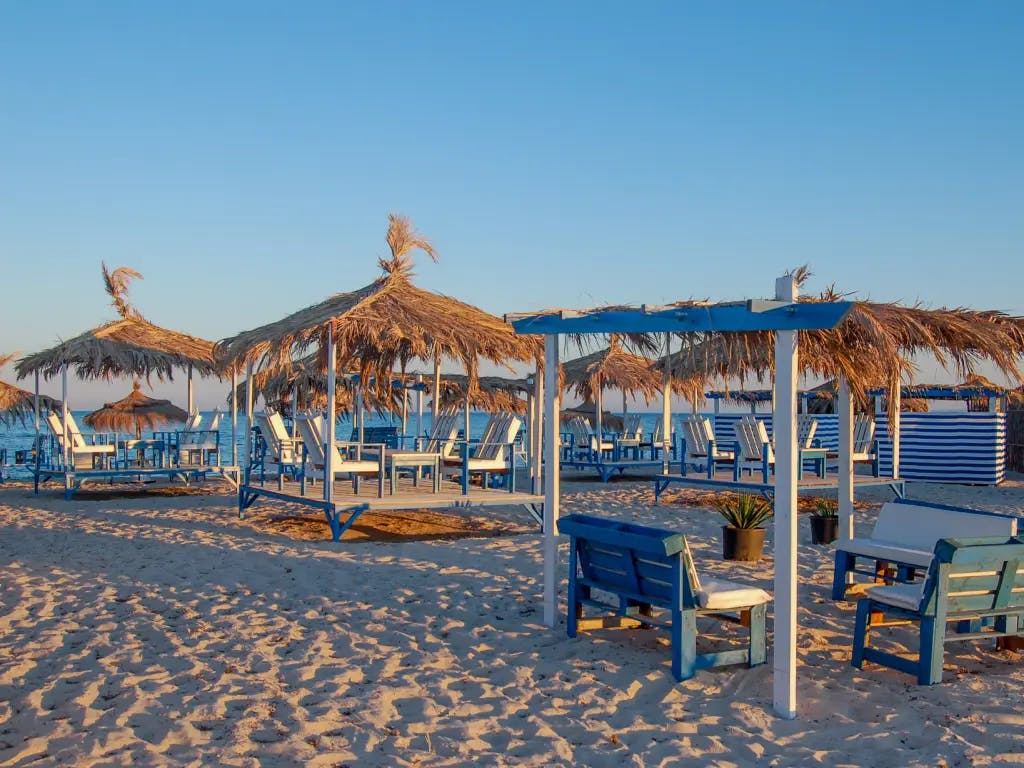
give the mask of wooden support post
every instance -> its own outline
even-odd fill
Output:
[[[247,363],[246,376],[246,385],[245,389],[246,397],[246,420],[245,435],[246,457],[246,465],[247,469],[251,469],[252,455],[252,448],[251,444],[253,423],[253,407],[254,403],[253,378],[253,365],[251,361]]]
[[[38,368],[34,375],[35,386],[34,391],[34,421],[35,437],[34,448],[36,452],[35,455],[37,459],[35,463],[38,468],[39,463],[38,459],[40,448],[40,429],[41,425],[40,402],[40,374]]]
[[[558,528],[560,484],[559,419],[560,402],[559,381],[559,335],[545,335],[544,406],[543,424],[544,432],[544,515],[543,569],[544,589],[544,624],[549,627],[555,627],[558,621],[558,589],[559,583]]]
[[[890,394],[889,401],[889,407],[893,409],[891,441],[892,451],[892,477],[897,479],[900,475],[901,431],[901,381],[897,380],[896,385]]]
[[[334,470],[336,421],[336,347],[334,341],[333,326],[329,324],[327,336],[327,409],[324,440],[324,475],[323,500],[329,504],[333,503]]]
[[[545,390],[545,377],[539,364],[534,375],[534,389],[533,398],[536,417],[536,430],[532,436],[533,442],[533,467],[531,489],[532,494],[538,495],[543,492],[543,453],[545,420],[544,416]],[[556,437],[560,430],[556,420]]]
[[[839,537],[848,539],[854,537],[854,486],[852,452],[853,454],[853,435],[854,419],[852,398],[848,382],[842,377],[838,377],[838,391],[837,398],[839,451],[838,470],[838,497]]]
[[[68,435],[68,400],[67,366],[66,364],[61,367],[62,385],[62,394],[61,398],[62,402],[62,456],[65,473],[71,468],[72,454],[70,450]]]
[[[423,378],[422,374],[418,374],[416,380],[417,385],[416,396],[416,433],[417,439],[423,436],[423,413],[424,409],[423,396]]]
[[[187,367],[187,411],[190,415],[194,409],[194,394],[193,371],[193,367],[190,363]]]
[[[775,600],[775,634],[773,696],[774,709],[782,718],[793,719],[796,715],[797,568],[797,474],[799,455],[797,447],[796,404],[798,369],[797,331],[776,331],[775,356],[775,412],[773,416],[776,451],[775,506],[774,524],[775,534],[774,594]],[[798,285],[791,274],[776,280],[776,301],[796,302]]]
[[[231,463],[232,467],[238,467],[238,446],[237,439],[238,417],[237,388],[237,366],[233,364],[231,368],[231,393],[230,397],[231,417],[231,431],[232,435],[231,448]]]
[[[665,358],[666,362],[662,372],[662,410],[661,414],[662,430],[662,449],[663,453],[662,472],[665,475],[669,474],[670,466],[672,441],[671,428],[671,383],[672,369],[671,346],[671,334],[666,332],[664,342]],[[652,457],[654,448],[652,441]]]
[[[431,411],[431,430],[437,424],[440,413],[441,389],[441,359],[439,351],[435,351],[434,368],[434,380]]]
[[[595,420],[596,424],[595,428],[596,436],[596,460],[600,463],[602,459],[603,431],[603,382],[599,376],[597,389],[595,393],[595,407],[596,413]]]

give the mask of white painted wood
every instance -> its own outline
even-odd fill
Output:
[[[65,469],[70,468],[71,456],[72,455],[68,431],[68,388],[67,365],[65,364],[61,368],[62,384],[62,443],[63,461]]]
[[[672,416],[671,397],[671,374],[673,366],[673,361],[671,355],[671,334],[666,333],[664,340],[664,349],[666,364],[663,368],[662,377],[662,395],[661,428],[662,440],[662,474],[669,475],[671,457],[670,453],[672,438],[671,420]]]
[[[838,377],[838,390],[837,399],[839,451],[838,468],[838,495],[839,537],[849,539],[854,537],[854,479],[853,449],[854,415],[852,398],[848,382],[842,377]]]
[[[545,335],[544,404],[543,422],[544,438],[544,538],[543,547],[544,561],[543,568],[544,590],[544,624],[551,628],[557,625],[559,614],[558,608],[559,564],[557,520],[559,516],[560,474],[559,429],[560,394],[558,385],[559,363],[559,335]]]
[[[254,398],[253,383],[253,366],[252,362],[248,362],[246,372],[246,384],[245,388],[246,402],[246,429],[245,434],[246,440],[245,444],[246,466],[251,468],[252,452],[250,448],[250,440],[252,432],[253,422],[253,402]]]
[[[536,428],[532,436],[533,444],[533,468],[531,489],[534,494],[543,494],[543,458],[542,454],[544,443],[544,414],[543,410],[545,385],[543,373],[538,365],[534,375],[534,389],[533,398],[535,414],[535,424]]]
[[[194,409],[194,392],[193,371],[193,367],[190,363],[187,368],[187,411],[190,415]]]
[[[416,381],[417,385],[416,396],[416,437],[419,438],[423,436],[423,415],[424,409],[422,383],[423,385],[423,378],[422,374],[417,374]]]
[[[441,358],[439,352],[435,352],[434,367],[434,374],[433,391],[431,409],[431,430],[436,425],[440,416],[441,408],[440,404],[441,394]]]
[[[897,479],[900,475],[901,424],[901,414],[902,410],[901,403],[901,381],[897,380],[896,385],[890,394],[889,403],[889,407],[893,409],[893,424],[891,433],[892,455],[892,476]]]
[[[297,417],[299,410],[299,392],[298,383],[293,384],[292,393],[292,417],[291,438],[293,441],[297,439]]]
[[[774,565],[775,633],[773,690],[774,709],[782,718],[793,719],[796,715],[797,565],[797,466],[798,458],[796,420],[796,404],[798,369],[797,331],[777,331],[775,349],[775,412],[773,416],[775,443],[775,561]],[[797,294],[796,280],[789,274],[776,281],[776,301],[795,301]]]
[[[603,388],[604,386],[603,379],[599,378],[597,389],[595,393],[595,404],[596,408],[595,421],[595,430],[597,441],[596,445],[597,451],[597,460],[600,461],[602,457],[602,453],[601,449],[604,442],[603,435]]]
[[[470,443],[470,411],[469,388],[468,374],[467,373],[466,390],[466,395],[464,401],[464,411],[463,418],[464,422],[463,429],[463,434],[467,451],[466,456],[468,456],[471,451],[469,451],[468,447]]]
[[[231,464],[234,468],[238,466],[238,458],[237,454],[238,448],[237,438],[238,422],[237,383],[237,367],[232,364],[231,373],[231,392],[230,396],[231,418],[231,431],[232,435],[231,446]]]
[[[40,417],[40,374],[37,368],[34,377],[35,384],[34,395],[34,417],[35,439],[34,446],[38,457],[40,448],[40,428],[41,424]]]
[[[327,411],[325,423],[324,466],[323,495],[324,500],[329,503],[333,501],[334,487],[334,462],[337,455],[336,442],[336,347],[334,341],[333,326],[329,324],[327,336]]]

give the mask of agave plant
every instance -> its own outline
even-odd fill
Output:
[[[812,516],[822,518],[834,518],[838,516],[838,504],[837,500],[828,498],[816,498],[814,504],[814,508],[812,512]]]
[[[761,528],[766,521],[772,517],[774,512],[772,503],[762,497],[749,494],[741,494],[717,499],[713,503],[713,507],[724,519],[729,526],[740,529],[748,529]]]

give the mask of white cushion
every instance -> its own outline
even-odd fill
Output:
[[[354,472],[378,472],[380,469],[380,465],[377,461],[357,460],[340,460],[333,468],[336,473],[340,474]]]
[[[701,608],[712,610],[723,610],[750,607],[771,601],[771,595],[762,589],[719,579],[710,579],[705,577],[701,579],[701,586],[696,598]]]
[[[869,587],[866,593],[871,599],[893,606],[915,611],[920,607],[925,581],[911,584],[903,584]]]
[[[911,548],[892,542],[865,538],[855,538],[847,540],[841,540],[836,543],[836,549],[857,555],[886,561],[904,563],[927,568],[931,563],[933,556],[933,549],[928,550]]]
[[[72,450],[73,454],[92,454],[115,453],[115,446],[111,444],[99,444],[97,445],[88,445],[74,446]]]

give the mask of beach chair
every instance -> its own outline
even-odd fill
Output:
[[[650,449],[651,458],[657,460],[664,449],[664,440],[662,419],[660,417],[656,420],[654,429],[650,437],[649,442],[642,441],[641,450],[646,447]],[[677,457],[676,435],[674,431],[669,435],[670,455],[673,462]]]
[[[428,453],[440,453],[442,460],[452,455],[455,450],[457,436],[460,428],[458,411],[454,410],[441,412],[433,424],[429,435],[425,438],[417,438],[415,447],[417,451]]]
[[[219,426],[222,416],[219,410],[214,410],[205,421],[201,419],[197,427],[191,430],[182,430],[177,432],[175,449],[176,463],[180,466],[196,465],[203,466],[212,466],[214,461],[219,459],[220,446],[219,435]]]
[[[815,437],[818,426],[818,419],[811,415],[805,414],[799,414],[797,417],[797,438],[798,446],[803,449],[810,449],[815,447]]]
[[[714,477],[715,466],[716,462],[733,462],[735,452],[718,449],[711,423],[707,418],[695,415],[691,415],[681,421],[680,427],[683,443],[682,474],[686,475],[687,465],[693,466],[696,470],[704,469],[710,479]]]
[[[624,452],[632,452],[634,459],[639,459],[643,435],[642,419],[640,414],[628,414],[623,417],[623,429],[619,436],[616,438],[615,443],[620,454]]]
[[[853,442],[852,459],[853,463],[870,463],[873,476],[878,477],[880,473],[880,456],[878,440],[876,438],[876,426],[873,416],[866,414],[860,414],[855,417],[853,431]],[[829,452],[829,469],[838,469],[837,452]]]
[[[752,417],[744,417],[734,423],[734,431],[736,439],[736,449],[734,457],[734,481],[739,481],[742,472],[745,468],[751,472],[759,468],[763,474],[764,483],[768,483],[775,460],[774,451],[768,436],[764,422]]]
[[[468,475],[481,474],[483,487],[488,487],[491,476],[509,475],[515,472],[515,440],[522,426],[522,420],[512,413],[500,413],[492,416],[480,442],[469,447]],[[464,462],[464,456],[454,455],[445,460],[446,465],[462,467]]]
[[[254,441],[254,447],[258,448],[254,457],[262,475],[267,464],[276,464],[281,472],[297,472],[301,457],[301,439],[291,437],[280,414],[276,412],[254,413],[254,426],[258,432],[258,440]]]
[[[684,535],[672,531],[574,513],[559,519],[559,532],[570,536],[569,586],[567,634],[575,638],[579,630],[636,627],[642,625],[671,630],[672,674],[677,681],[691,678],[698,669],[741,663],[753,666],[766,662],[765,614],[772,595],[759,588],[720,579],[700,579]],[[708,616],[749,627],[747,648],[696,654],[697,618]],[[612,615],[584,619],[584,606],[592,606]],[[654,608],[668,614],[655,617]],[[612,595],[611,601],[594,593]]]
[[[585,458],[589,460],[598,460],[607,453],[615,450],[615,442],[608,441],[601,437],[600,442],[588,418],[583,416],[578,416],[570,419],[567,425],[573,441],[573,452],[575,458]]]
[[[71,456],[71,468],[80,470],[106,467],[112,459],[116,460],[116,442],[111,435],[93,435],[88,438],[81,432],[73,415],[68,411],[67,418],[67,430]],[[61,456],[65,456],[64,429],[59,413],[52,411],[46,417],[47,425],[58,446]]]
[[[376,476],[378,481],[378,497],[384,497],[385,468],[384,445],[377,445],[374,458],[368,458],[362,455],[363,445],[346,441],[336,441],[330,449],[335,451],[332,468],[335,480],[345,475],[351,479],[354,493],[359,493],[359,479],[364,476]],[[326,463],[325,450],[327,446],[325,436],[317,427],[317,419],[306,416],[298,416],[296,423],[303,446],[302,477],[314,480],[317,472],[322,473]]]
[[[919,684],[932,685],[942,681],[944,645],[948,642],[1024,635],[1024,540],[1017,537],[990,537],[984,538],[942,539],[936,543],[926,579],[919,583],[869,587],[866,596],[858,601],[851,664],[858,669],[867,660],[916,676]],[[869,632],[878,627],[908,624],[919,624],[919,656],[913,660],[869,647]],[[954,622],[954,633],[947,635],[947,626]],[[886,616],[895,620],[886,624]]]

